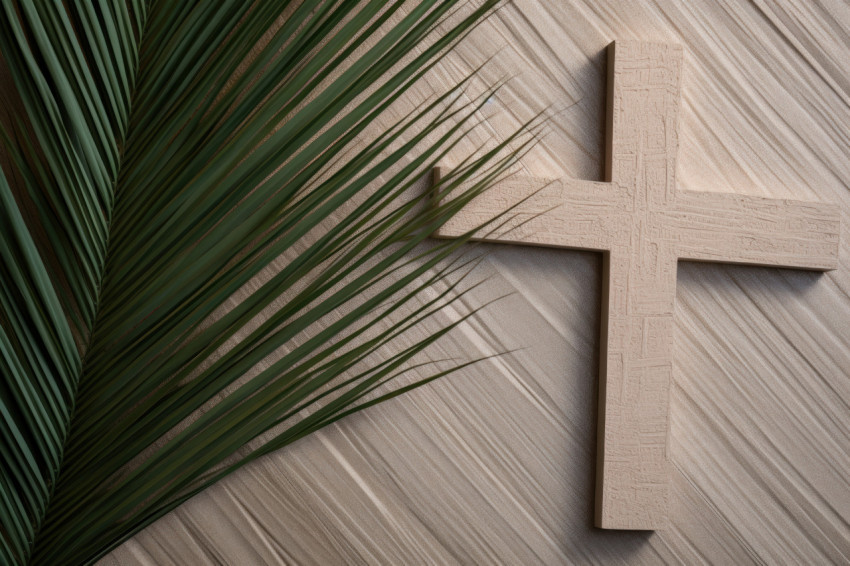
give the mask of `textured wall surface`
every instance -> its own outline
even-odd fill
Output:
[[[602,180],[606,46],[614,39],[678,41],[685,49],[678,171],[679,188],[833,202],[843,216],[839,269],[825,274],[768,268],[679,263],[668,449],[674,466],[669,528],[654,533],[603,531],[593,528],[601,258],[594,253],[495,245],[476,273],[487,281],[468,301],[475,304],[511,292],[432,351],[433,358],[520,349],[342,421],[240,471],[164,518],[103,559],[102,564],[345,564],[780,563],[820,564],[850,562],[850,250],[850,6],[842,0],[656,0],[516,0],[485,23],[437,68],[422,91],[453,81],[491,55],[498,55],[484,70],[485,80],[516,75],[483,111],[492,136],[499,137],[542,108],[550,106],[552,132],[522,163],[528,175]]]

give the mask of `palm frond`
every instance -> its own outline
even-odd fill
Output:
[[[0,485],[0,557],[4,563],[79,563],[93,561],[202,489],[250,461],[356,411],[450,372],[444,368],[420,381],[387,391],[386,384],[412,367],[421,352],[464,320],[460,319],[399,351],[398,338],[464,294],[447,281],[471,268],[451,259],[465,239],[424,245],[429,235],[517,160],[531,141],[526,128],[469,158],[438,184],[436,204],[415,191],[421,178],[473,128],[476,111],[493,92],[461,97],[475,73],[376,135],[369,126],[496,6],[493,0],[468,8],[453,0],[420,2],[408,7],[402,1],[247,2],[70,0],[62,4],[1,1],[0,48],[26,112],[4,132],[4,148],[13,161],[14,189],[0,176],[0,275],[0,417],[2,421]]]

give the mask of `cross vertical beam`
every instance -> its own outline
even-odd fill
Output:
[[[474,239],[499,242],[603,251],[603,277],[598,426],[596,525],[603,528],[649,530],[664,527],[667,518],[670,476],[668,445],[669,401],[673,370],[672,352],[677,263],[679,259],[792,267],[822,271],[836,268],[840,229],[838,212],[830,205],[738,195],[676,191],[676,167],[682,62],[682,48],[667,44],[619,41],[609,47],[606,161],[606,180],[602,183],[570,179],[548,180],[516,176],[497,184],[468,204],[434,236],[457,237],[499,218],[499,228],[481,228]],[[510,208],[507,220],[499,217]]]
[[[630,200],[632,216],[628,238],[618,241],[604,257],[603,321],[599,397],[596,525],[605,528],[632,529],[655,529],[664,525],[668,505],[669,465],[667,438],[670,388],[672,380],[672,336],[676,281],[676,260],[662,234],[662,226],[656,211],[672,200],[675,187],[682,49],[673,45],[628,42],[616,44],[608,49],[608,132],[606,148],[606,177]]]

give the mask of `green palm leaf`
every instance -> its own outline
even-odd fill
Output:
[[[0,0],[0,47],[25,110],[2,135],[14,167],[0,174],[0,420],[0,560],[4,563],[79,563],[93,561],[190,497],[242,465],[349,414],[447,373],[443,372],[386,393],[385,384],[409,368],[419,353],[462,321],[399,350],[397,338],[462,295],[457,278],[471,266],[449,259],[464,239],[423,246],[424,239],[512,164],[527,143],[513,137],[467,160],[439,183],[436,205],[411,192],[422,177],[474,126],[470,118],[491,92],[466,105],[457,103],[457,91],[436,98],[376,136],[368,126],[494,7],[495,0],[456,13],[459,1],[424,1],[404,10],[400,1],[249,2],[82,0],[31,3]]]

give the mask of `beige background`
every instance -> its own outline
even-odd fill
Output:
[[[530,174],[602,180],[604,47],[614,38],[677,41],[685,47],[679,166],[680,189],[722,191],[833,202],[842,212],[843,228],[839,270],[824,275],[790,270],[683,263],[679,265],[669,448],[674,470],[670,529],[653,533],[602,531],[592,528],[601,257],[597,254],[495,245],[476,275],[490,278],[469,303],[512,292],[432,352],[434,358],[463,353],[470,357],[520,346],[518,353],[489,362],[343,421],[240,471],[136,536],[103,560],[102,564],[211,564],[630,563],[850,563],[850,187],[850,6],[842,0],[751,1],[516,0],[485,23],[436,69],[416,97],[456,79],[490,55],[499,54],[484,74],[489,81],[510,73],[516,77],[484,110],[493,136],[505,135],[520,120],[549,105],[551,132],[523,164]]]

